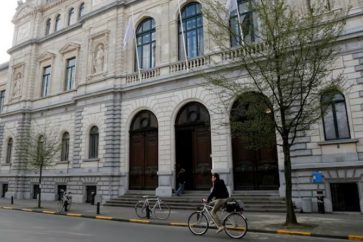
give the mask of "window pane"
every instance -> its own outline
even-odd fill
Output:
[[[337,137],[335,130],[334,120],[332,106],[329,106],[324,116],[324,124],[325,138],[328,140],[336,139]]]
[[[188,57],[192,58],[197,56],[197,49],[196,32],[194,31],[192,31],[187,33],[187,45],[188,53]]]
[[[336,115],[338,128],[339,138],[350,138],[349,126],[347,116],[345,105],[345,103],[344,102],[340,102],[335,105],[336,111]]]
[[[142,62],[143,64],[142,66],[146,68],[150,68],[150,47],[149,45],[145,45],[143,49],[143,58]]]

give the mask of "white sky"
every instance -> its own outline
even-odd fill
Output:
[[[15,10],[17,6],[17,0],[3,0],[1,1],[0,2],[0,31],[1,35],[0,40],[0,64],[9,61],[9,56],[6,51],[12,47],[13,28],[13,25],[11,21],[15,13]]]

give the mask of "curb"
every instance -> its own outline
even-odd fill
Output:
[[[86,215],[78,213],[59,213],[55,211],[49,210],[41,210],[24,208],[20,208],[4,206],[0,206],[0,209],[20,211],[27,212],[39,213],[51,215],[56,215],[74,217],[80,217],[84,218],[101,220],[121,222],[125,222],[143,224],[161,225],[165,226],[184,227],[188,227],[188,223],[177,222],[173,222],[153,221],[145,219],[129,219],[119,218],[108,216],[98,215],[92,216],[94,215]],[[363,235],[354,235],[350,234],[346,235],[332,235],[326,234],[314,233],[303,231],[297,231],[281,229],[277,230],[257,229],[248,229],[248,232],[259,233],[273,234],[284,235],[303,236],[324,238],[337,239],[349,240],[354,241],[363,241]]]

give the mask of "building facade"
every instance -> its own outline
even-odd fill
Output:
[[[267,150],[252,153],[243,148],[243,141],[232,138],[230,128],[219,123],[228,123],[234,102],[226,110],[216,94],[203,84],[205,80],[191,70],[211,70],[216,65],[229,65],[234,52],[220,53],[206,30],[208,22],[202,15],[203,2],[180,0],[180,8],[184,26],[180,26],[178,1],[147,0],[124,1],[116,0],[28,0],[19,3],[13,21],[15,28],[10,61],[0,67],[0,96],[2,112],[0,118],[0,190],[2,196],[28,199],[35,198],[39,190],[38,172],[29,168],[21,141],[31,129],[41,135],[54,134],[62,145],[54,165],[46,169],[41,187],[43,199],[54,200],[61,189],[72,191],[74,201],[80,202],[89,201],[92,192],[102,195],[104,201],[124,194],[130,190],[151,190],[161,196],[171,196],[175,185],[177,165],[186,168],[189,190],[205,190],[210,188],[210,172],[219,172],[231,191],[258,190],[274,190],[284,197],[284,170],[282,152],[275,144]],[[316,205],[316,192],[322,190],[327,211],[363,211],[363,24],[363,1],[352,0],[352,7],[344,34],[338,44],[341,48],[340,56],[332,68],[332,72],[342,72],[350,87],[336,94],[330,115],[325,117],[299,138],[293,150],[293,195],[298,207],[304,198],[311,199]],[[320,1],[334,11],[341,1]],[[306,9],[311,1],[301,0],[292,2]],[[314,183],[313,175],[322,174],[324,178],[320,184]],[[224,109],[225,113],[215,111]]]

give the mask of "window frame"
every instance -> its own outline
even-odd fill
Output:
[[[65,78],[64,89],[65,91],[69,91],[73,89],[75,84],[76,78],[76,72],[77,58],[74,56],[66,59]],[[74,59],[74,64],[70,64]]]
[[[81,19],[85,14],[85,3],[83,2],[79,5],[78,18],[79,19]]]
[[[55,19],[54,32],[56,32],[60,30],[61,20],[61,14],[58,14]]]
[[[191,59],[199,57],[204,55],[204,24],[202,11],[202,5],[197,2],[190,2],[182,8],[181,13],[181,17],[178,13],[178,60],[181,61],[186,59]],[[188,40],[188,33],[194,33],[195,35],[196,53],[194,56],[190,56],[191,49],[189,49]],[[187,16],[188,9],[194,6],[197,8],[196,13],[190,16]],[[186,29],[187,24],[186,23],[194,20],[195,22],[194,26],[190,29]],[[198,23],[199,17],[201,20],[201,26],[198,27]],[[184,36],[185,48],[185,52],[184,51],[184,47],[183,38]],[[183,23],[183,30],[181,27],[181,23]],[[186,51],[187,56],[184,56]]]
[[[137,46],[136,50],[139,58],[135,58],[135,63],[136,63],[135,67],[135,71],[137,71],[137,68],[144,69],[151,69],[155,68],[155,64],[156,42],[156,31],[155,20],[152,18],[147,18],[140,23],[136,29],[136,42]],[[147,45],[150,49],[149,56],[148,55],[148,60],[149,66],[145,67],[143,62],[145,51],[144,47],[147,47]],[[143,30],[144,25],[146,24],[149,23],[149,27],[151,27],[147,30]],[[147,38],[148,37],[149,37],[150,41],[144,41],[143,39]],[[137,59],[139,59],[139,64],[137,64]],[[141,39],[141,45],[139,41],[139,40]]]
[[[333,92],[323,94],[321,97],[321,103],[323,103],[324,99],[327,95],[331,95],[332,99],[330,101],[326,102],[326,109],[327,111],[330,107],[331,108],[334,127],[333,126],[334,130],[335,133],[333,138],[328,138],[327,135],[327,127],[325,114],[322,109],[322,117],[324,133],[324,137],[326,141],[337,140],[342,140],[351,139],[351,135],[350,128],[348,112],[346,102],[345,96],[341,92],[337,91],[331,91]],[[344,104],[345,113],[348,136],[344,136],[340,135],[339,122],[339,121],[337,117],[337,105],[339,104]],[[334,100],[336,95],[339,95],[343,98],[339,100]]]
[[[6,157],[5,164],[11,164],[12,153],[13,145],[13,139],[10,137],[8,140],[7,144]]]
[[[68,132],[64,132],[62,136],[61,151],[61,155],[60,160],[63,161],[68,161],[69,159],[69,150],[70,140],[70,136]]]
[[[43,67],[42,81],[41,88],[41,97],[47,97],[49,94],[50,83],[51,77],[52,69],[51,65],[46,65],[48,66]],[[46,71],[49,70],[49,72]]]
[[[0,93],[0,113],[2,112],[4,107],[5,101],[5,96],[6,90],[1,90]]]
[[[70,26],[74,24],[75,23],[76,23],[75,9],[73,7],[69,9],[68,14],[68,26]],[[74,21],[73,19],[71,18],[74,18]],[[73,20],[73,22],[71,21]]]
[[[99,151],[98,153],[99,145],[99,130],[97,126],[92,126],[89,132],[89,147],[88,158],[91,159],[98,159]]]
[[[48,18],[45,25],[45,34],[47,37],[50,33],[51,29],[51,18]]]

